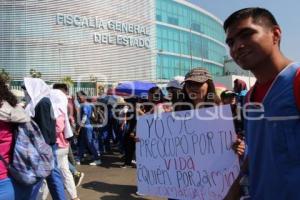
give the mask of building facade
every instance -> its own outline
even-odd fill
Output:
[[[156,21],[157,55],[157,75],[158,79],[170,79],[175,76],[179,75],[183,75],[192,68],[201,66],[206,68],[214,75],[223,75],[224,57],[226,55],[225,40],[225,35],[222,26],[222,22],[216,17],[210,13],[184,0],[156,0]]]
[[[105,82],[113,82],[121,80],[146,79],[154,80],[155,76],[155,26],[154,1],[144,1],[138,4],[134,1],[106,0],[97,1],[89,0],[27,0],[23,1],[11,0],[0,1],[0,57],[0,67],[4,66],[14,79],[20,79],[29,74],[30,69],[35,69],[40,72],[45,80],[58,80],[66,76],[71,76],[74,81],[88,81],[92,78]]]
[[[200,66],[208,68],[213,75],[222,75],[226,52],[224,42],[224,34],[222,28],[222,22],[210,13],[184,0],[144,0],[138,1],[103,0],[99,1],[85,0],[27,0],[23,1],[13,0],[5,0],[0,2],[0,68],[4,68],[16,80],[20,80],[25,76],[29,76],[30,69],[34,69],[42,73],[42,78],[51,81],[58,81],[68,76],[77,81],[88,81],[92,79],[109,83],[130,80],[146,80],[158,82],[167,80],[177,75],[183,75],[193,67]]]
[[[253,74],[249,71],[244,70],[233,61],[234,60],[230,58],[226,58],[224,62],[224,75],[222,76],[215,77],[215,81],[216,81],[223,84],[228,88],[226,89],[233,89],[234,85],[234,81],[237,79],[243,80],[246,84],[248,89],[249,89],[255,84],[256,80],[256,79]]]

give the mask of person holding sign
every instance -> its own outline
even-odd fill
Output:
[[[185,97],[184,102],[189,104],[183,105],[182,110],[185,110],[199,108],[208,107],[220,104],[220,100],[216,93],[215,86],[213,82],[211,74],[204,68],[198,67],[200,68],[195,68],[186,74],[184,82],[183,91],[185,95]]]
[[[182,110],[188,110],[188,106],[190,109],[199,108],[203,108],[212,106],[216,106],[220,105],[221,101],[217,95],[216,93],[215,86],[213,82],[212,77],[208,71],[204,68],[198,67],[200,68],[195,68],[186,74],[184,82],[183,91],[185,95],[184,103],[190,103],[182,106]],[[245,144],[239,138],[238,140],[233,146],[233,150],[240,156],[244,154]],[[171,200],[173,199],[168,199]]]
[[[300,95],[300,63],[294,63],[283,55],[280,50],[281,34],[281,29],[271,12],[262,8],[247,8],[237,11],[230,15],[224,23],[224,29],[227,35],[226,42],[230,49],[230,53],[235,62],[245,70],[250,70],[255,76],[257,81],[248,94],[246,98],[246,113],[245,120],[246,142],[248,146],[248,154],[250,190],[250,195],[252,200],[282,200],[289,199],[293,200],[300,199],[299,185],[300,181]],[[234,189],[231,189],[231,193],[226,199],[237,199],[238,195],[233,197]],[[236,191],[240,188],[236,187]]]
[[[213,106],[217,106],[220,104],[220,100],[216,93],[215,86],[213,82],[211,74],[204,68],[200,67],[193,69],[186,74],[183,83],[183,88],[184,98],[183,102],[178,102],[179,106],[175,103],[174,107],[179,108],[178,110],[188,110]],[[176,200],[174,199],[170,199],[170,198],[167,200]]]

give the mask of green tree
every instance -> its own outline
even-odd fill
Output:
[[[62,78],[62,82],[68,85],[69,88],[73,86],[74,85],[74,81],[72,80],[71,76],[66,76]]]
[[[35,69],[31,68],[30,70],[30,74],[32,78],[41,78],[42,75],[43,74]]]
[[[92,82],[97,82],[97,77],[95,75],[91,74],[89,77],[89,80]]]
[[[10,81],[11,79],[10,75],[5,69],[1,69],[0,75],[1,79],[3,79],[6,83]]]

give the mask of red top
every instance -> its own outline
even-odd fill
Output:
[[[253,98],[254,102],[256,102],[261,103],[263,100],[271,85],[274,80],[274,79],[272,80],[267,82],[263,84],[259,84],[257,82],[255,85],[255,90],[253,94]],[[298,69],[295,77],[294,84],[294,94],[296,101],[297,106],[299,109],[300,111],[300,69]],[[252,91],[253,93],[253,87],[252,87],[249,93],[248,93],[249,95]]]
[[[255,90],[253,94],[253,101],[256,102],[261,103],[263,100],[265,96],[272,84],[274,80],[273,78],[272,80],[271,80],[267,82],[262,84],[256,83],[255,86]]]
[[[13,136],[13,132],[11,123],[0,121],[0,155],[4,158],[7,163],[10,163],[12,152]],[[4,161],[0,160],[0,180],[4,179],[8,177],[8,172],[7,168],[3,162]]]
[[[299,68],[296,74],[296,77],[294,83],[294,94],[297,104],[298,109],[300,110],[300,70]]]

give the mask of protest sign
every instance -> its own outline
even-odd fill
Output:
[[[236,138],[230,106],[219,106],[209,108],[169,113],[163,113],[159,116],[151,115],[147,115],[139,117],[137,125],[137,135],[140,141],[136,144],[137,174],[138,192],[147,195],[173,198],[184,200],[222,200],[239,173],[239,165],[238,158],[233,151],[231,147]]]

